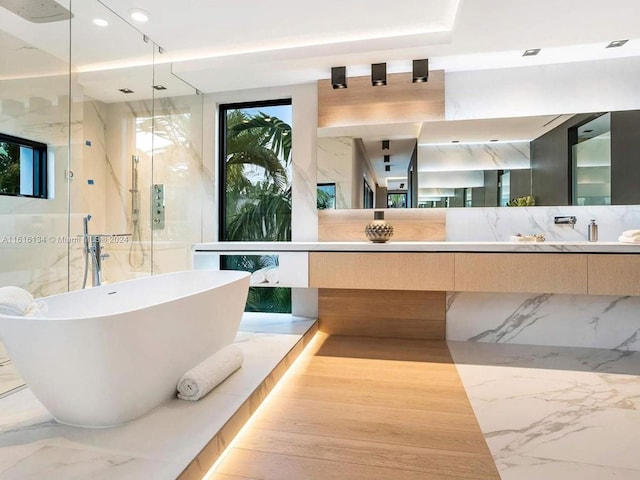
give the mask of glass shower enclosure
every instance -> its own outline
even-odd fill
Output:
[[[88,256],[83,234],[85,223],[89,234],[100,241],[101,282],[110,283],[142,276],[191,268],[190,245],[202,241],[202,201],[214,185],[202,162],[203,95],[171,72],[171,59],[159,45],[97,1],[56,2],[71,15],[51,22],[35,23],[4,9],[0,13],[0,134],[42,144],[46,153],[46,198],[5,192],[0,187],[0,286],[19,286],[40,297],[91,286],[94,263]],[[22,384],[18,375],[10,373],[11,362],[0,343],[0,395]],[[2,166],[10,163],[0,141],[0,186],[4,176],[15,175],[15,164],[10,171]],[[34,173],[20,163],[19,175],[25,180]]]

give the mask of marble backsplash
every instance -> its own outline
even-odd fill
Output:
[[[544,234],[547,240],[560,241],[587,241],[587,228],[592,218],[599,226],[599,241],[616,241],[623,231],[631,229],[640,229],[640,205],[616,205],[614,206],[588,206],[526,207],[452,208],[446,209],[446,241],[509,241],[510,236],[517,233],[528,234]],[[577,220],[576,225],[554,225],[554,216],[576,216]]]

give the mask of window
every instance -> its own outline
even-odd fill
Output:
[[[219,155],[220,186],[219,241],[291,241],[291,180],[292,116],[291,99],[220,105],[220,150]],[[291,313],[291,288],[259,286],[250,288],[246,310],[279,313]],[[269,256],[221,256],[221,269],[238,269],[251,271],[278,266],[272,265]]]
[[[0,195],[23,196],[41,198],[47,198],[47,148],[45,144],[3,134],[0,134]]]
[[[363,181],[363,208],[367,209],[370,208],[374,208],[374,195],[373,191],[365,178]]]
[[[317,209],[332,209],[336,208],[335,202],[336,192],[336,183],[318,183],[317,186]]]
[[[572,142],[571,150],[572,160],[572,205],[611,205],[611,116],[608,112],[571,130],[570,135]]]
[[[407,208],[407,193],[387,193],[387,208]]]

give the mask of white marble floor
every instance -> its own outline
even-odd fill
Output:
[[[640,479],[640,353],[600,349],[463,342],[449,342],[449,347],[470,400],[503,480],[533,480],[546,479],[579,480]]]
[[[8,392],[20,387],[24,383],[17,372],[2,343],[0,341],[0,397]]]
[[[26,387],[0,399],[0,478],[7,480],[46,478],[51,480],[86,479],[155,479],[174,479],[196,455],[256,387],[299,340],[304,332],[313,325],[313,320],[278,315],[250,314],[244,316],[236,342],[243,351],[245,359],[242,367],[212,392],[198,402],[171,400],[152,412],[123,426],[103,429],[90,429],[67,426],[57,423]]]

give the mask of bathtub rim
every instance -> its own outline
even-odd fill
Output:
[[[132,312],[138,311],[171,302],[176,301],[195,295],[201,294],[216,287],[210,287],[191,291],[187,294],[182,295],[178,295],[160,303],[145,305],[136,308],[116,312],[77,316],[64,317],[60,316],[48,316],[47,314],[30,316],[10,315],[0,314],[0,323],[3,319],[25,321],[73,321],[95,319]],[[206,270],[183,270],[152,275],[140,278],[129,279],[86,289],[88,291],[99,289],[106,290],[117,286],[118,287],[131,283],[144,281],[150,278],[157,278],[171,276],[175,276],[186,273],[195,273],[204,274],[208,272],[222,274],[231,278],[218,286],[226,285],[233,282],[240,281],[245,278],[249,281],[250,272],[235,270],[221,270],[210,269]],[[57,298],[72,294],[77,294],[85,289],[78,289],[42,297],[34,298],[35,301],[45,301],[51,298]],[[0,333],[0,339],[3,337]]]

